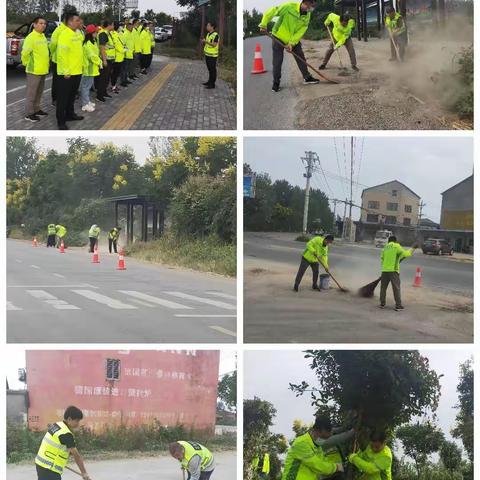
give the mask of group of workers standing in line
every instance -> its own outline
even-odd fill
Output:
[[[328,416],[317,416],[313,425],[306,433],[298,436],[291,444],[286,456],[281,480],[317,480],[321,479],[338,480],[344,480],[346,476],[345,472],[350,464],[361,473],[362,480],[391,480],[393,456],[391,450],[386,443],[386,434],[382,431],[374,431],[370,433],[368,445],[363,449],[357,450],[355,439],[356,431],[350,424],[334,428]],[[270,456],[266,447],[262,447],[260,452],[252,460],[253,480],[268,480],[270,472]],[[353,441],[355,451],[349,453]]]
[[[388,287],[391,283],[395,302],[395,311],[405,310],[401,298],[400,263],[406,258],[411,257],[416,247],[407,250],[402,248],[396,237],[391,235],[381,253],[381,273],[380,302],[379,307],[383,309],[386,305],[386,295]],[[334,236],[330,234],[323,236],[316,236],[307,242],[295,280],[294,285],[294,291],[298,293],[300,284],[305,273],[309,266],[312,270],[312,290],[321,291],[321,285],[319,285],[319,267],[321,264],[328,275],[329,273],[329,263],[328,259],[329,251],[329,246],[334,242]]]
[[[268,23],[276,19],[271,31],[272,41],[273,69],[273,82],[272,91],[276,92],[280,91],[280,84],[284,54],[285,50],[294,54],[294,58],[306,84],[318,84],[319,80],[310,74],[302,47],[301,41],[308,30],[312,15],[316,6],[316,0],[303,0],[299,2],[289,2],[269,8],[263,15],[259,28],[262,33],[268,33]],[[329,61],[334,52],[344,46],[349,54],[352,69],[358,73],[356,53],[352,39],[352,34],[356,26],[355,20],[347,13],[339,15],[332,12],[326,17],[324,24],[329,32],[331,42],[320,66],[320,70],[326,69]],[[386,9],[385,24],[390,36],[391,50],[391,56],[390,61],[403,61],[407,42],[407,31],[405,22],[401,14],[391,6]]]
[[[47,247],[55,247],[59,248],[61,243],[63,242],[65,247],[65,242],[67,231],[66,227],[62,225],[52,223],[47,226]],[[99,226],[94,223],[90,228],[88,233],[89,239],[89,252],[93,253],[98,246],[99,238],[101,230]],[[121,229],[121,227],[113,227],[108,233],[108,239],[109,253],[117,253],[117,247]]]
[[[25,119],[35,123],[48,114],[41,109],[41,102],[47,74],[52,71],[52,102],[56,107],[57,124],[60,130],[68,130],[67,122],[84,120],[84,116],[76,114],[74,104],[79,92],[83,112],[94,112],[97,104],[90,99],[91,90],[96,91],[96,102],[104,103],[107,99],[120,92],[119,85],[126,88],[142,74],[146,75],[151,65],[155,43],[154,28],[152,22],[136,19],[126,20],[123,24],[106,19],[99,26],[93,24],[84,27],[83,20],[76,11],[66,11],[62,17],[62,21],[54,31],[49,42],[44,34],[48,21],[42,17],[38,17],[33,20],[33,29],[24,41],[21,54],[22,64],[26,67],[27,82],[26,86]]]

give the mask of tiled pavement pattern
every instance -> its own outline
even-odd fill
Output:
[[[236,99],[230,87],[223,80],[218,80],[216,90],[207,90],[201,85],[208,75],[203,61],[180,61],[161,88],[145,106],[144,110],[130,128],[136,130],[231,130],[236,128]],[[138,95],[142,97],[142,88],[154,80],[167,64],[163,61],[154,61],[149,75],[141,75],[139,79],[103,104],[97,103],[97,111],[90,113],[81,111],[81,107],[77,101],[76,113],[85,116],[83,121],[67,122],[71,130],[99,130],[131,100]],[[54,106],[50,103],[50,91],[44,94],[41,108],[50,114],[39,122],[33,123],[24,120],[24,102],[19,102],[7,108],[7,129],[12,130],[57,130]]]

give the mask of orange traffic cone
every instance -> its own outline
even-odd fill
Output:
[[[125,261],[124,257],[125,253],[123,248],[121,248],[119,252],[117,270],[126,270]]]
[[[37,247],[38,245],[37,239],[38,238],[34,237],[32,243],[32,247]]]
[[[416,271],[415,278],[413,286],[416,287],[421,287],[422,285],[422,272],[420,267],[417,267]]]
[[[65,248],[63,238],[61,241],[59,252],[61,253],[65,253]]]
[[[259,43],[257,43],[255,49],[254,59],[253,66],[251,73],[254,74],[261,74],[267,72],[267,71],[264,66],[263,59],[261,51],[261,47]]]
[[[93,263],[100,263],[98,250],[98,246],[96,245],[94,249],[93,257],[92,262]]]

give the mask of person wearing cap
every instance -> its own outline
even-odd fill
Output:
[[[150,33],[148,27],[148,22],[144,22],[140,31],[140,35],[141,55],[140,59],[141,69],[140,73],[146,75],[149,64],[151,53],[151,40]]]
[[[300,265],[295,280],[294,287],[294,291],[298,292],[299,286],[306,271],[309,266],[312,270],[313,276],[312,289],[320,291],[320,288],[318,284],[319,272],[319,263],[321,263],[328,275],[329,271],[328,257],[329,245],[333,243],[334,237],[330,233],[324,237],[320,236],[316,236],[307,242],[305,251],[302,256]]]
[[[100,75],[100,70],[103,66],[99,54],[99,49],[96,42],[97,28],[95,25],[91,24],[86,27],[85,34],[85,38],[83,42],[84,61],[82,78],[80,84],[80,99],[82,107],[82,111],[91,112],[95,111],[95,104],[90,101],[90,91],[94,83],[94,79]]]
[[[298,67],[304,79],[304,84],[318,84],[319,80],[313,77],[308,70],[304,53],[302,49],[301,40],[304,36],[309,26],[312,14],[316,5],[316,0],[303,0],[300,2],[288,2],[271,8],[266,10],[259,25],[260,30],[263,34],[268,32],[268,24],[276,17],[276,21],[271,31],[272,41],[273,65],[273,79],[272,92],[280,92],[280,84],[284,54],[285,50],[293,54]]]
[[[34,122],[38,122],[41,116],[47,115],[47,113],[41,110],[40,105],[45,83],[45,79],[49,71],[50,65],[50,59],[48,43],[44,33],[48,22],[42,17],[38,17],[33,20],[33,29],[26,37],[23,44],[21,54],[21,59],[26,71],[26,90],[25,113],[25,119]]]

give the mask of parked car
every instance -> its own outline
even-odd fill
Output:
[[[173,26],[171,25],[163,25],[162,28],[166,30],[168,35],[168,39],[170,39],[172,38],[173,30]]]
[[[375,247],[379,248],[383,248],[387,244],[388,240],[389,237],[393,235],[393,232],[388,230],[378,230],[375,235],[374,241]]]
[[[448,254],[451,256],[454,252],[453,248],[446,239],[440,239],[430,238],[425,240],[422,246],[422,250],[424,254],[432,253],[438,255]]]
[[[164,28],[160,27],[156,27],[155,30],[155,40],[159,42],[162,42],[168,40],[168,33]]]
[[[21,64],[21,51],[24,39],[33,30],[33,25],[31,22],[22,25],[13,32],[7,32],[7,56],[7,66],[12,66],[14,67]],[[45,33],[48,40],[50,40],[52,34],[60,22],[52,21],[48,21]]]

